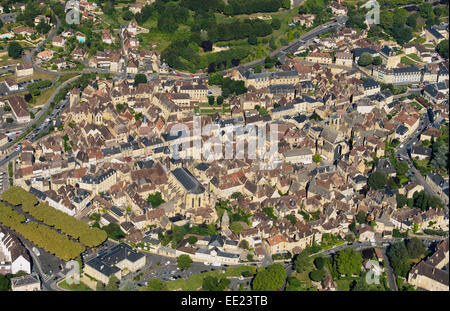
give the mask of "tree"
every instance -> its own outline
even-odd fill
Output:
[[[118,240],[125,237],[125,233],[121,230],[120,226],[116,223],[111,223],[101,228],[102,230],[106,231],[108,237],[115,240]]]
[[[316,282],[320,282],[325,276],[325,274],[324,270],[314,270],[309,273],[309,275],[310,279]]]
[[[399,26],[401,27],[394,27],[392,30],[392,34],[395,40],[401,45],[402,45],[408,42],[412,39],[412,33],[410,29],[404,26]]]
[[[217,104],[218,105],[222,105],[224,101],[224,97],[222,96],[218,96],[216,100]]]
[[[219,278],[211,276],[208,276],[203,279],[202,285],[202,289],[206,291],[224,291],[229,286],[230,282],[230,280],[225,277],[226,278]]]
[[[417,19],[419,14],[418,13],[414,13],[414,14],[409,15],[406,20],[406,24],[412,28],[413,28],[413,29],[417,27]]]
[[[166,291],[167,289],[166,283],[156,278],[153,279],[148,282],[148,284],[146,290],[151,291]]]
[[[261,291],[274,291],[282,287],[286,278],[286,272],[282,264],[276,263],[267,267],[263,270],[258,271],[253,281],[252,286],[254,290]]]
[[[230,229],[234,234],[239,235],[242,230],[244,229],[242,225],[238,222],[234,222],[230,224]]]
[[[355,218],[349,226],[349,230],[355,234],[356,236],[357,234],[356,225],[356,221]]]
[[[253,67],[254,73],[260,73],[262,72],[262,68],[261,64],[257,64]]]
[[[409,167],[406,161],[397,161],[396,166],[395,164],[396,174],[399,175],[404,175],[408,172],[409,168]]]
[[[193,236],[190,236],[187,240],[190,245],[194,245],[198,240],[197,237]]]
[[[373,59],[372,55],[367,52],[363,52],[365,53],[362,53],[358,60],[358,65],[362,66],[366,66],[373,63]]]
[[[249,249],[249,245],[248,241],[244,239],[245,240],[243,240],[239,243],[239,247],[242,249],[246,249],[247,250]]]
[[[160,192],[157,192],[153,194],[149,194],[147,198],[147,202],[152,204],[152,207],[155,208],[156,208],[163,203],[165,203],[165,202],[162,198],[162,196]]]
[[[146,75],[138,73],[138,74],[135,75],[134,86],[138,86],[136,85],[143,83],[147,83],[147,79]]]
[[[404,242],[400,241],[391,245],[387,253],[390,259],[392,268],[396,274],[401,276],[406,277],[407,274],[410,268],[409,259],[409,254],[405,246]]]
[[[131,11],[127,10],[122,14],[122,16],[123,20],[130,21],[132,18],[133,20],[134,15]]]
[[[105,288],[106,291],[118,291],[118,287],[117,284],[119,281],[119,279],[114,275],[113,275],[109,278],[108,283]]]
[[[0,274],[0,291],[9,291],[11,287],[10,282],[10,281],[7,277],[2,274]]]
[[[43,21],[42,19],[36,27],[36,29],[39,33],[44,34],[48,33],[51,28],[51,26]]]
[[[181,269],[186,270],[190,268],[193,262],[189,255],[179,255],[177,259],[177,266]]]
[[[323,269],[325,262],[323,258],[322,257],[318,257],[314,260],[314,264],[318,270],[319,270]]]
[[[356,214],[356,219],[359,224],[361,224],[365,223],[366,217],[366,212],[362,211],[359,211],[357,215]]]
[[[256,36],[252,34],[252,36],[251,34],[248,38],[248,43],[251,45],[255,45],[259,42],[258,41]]]
[[[14,58],[12,59],[17,59],[21,57],[22,55],[23,49],[21,45],[17,42],[13,41],[15,42],[11,42],[8,47],[8,56]]]
[[[397,193],[396,197],[397,207],[397,208],[401,208],[407,204],[407,198],[402,194]]]
[[[355,274],[359,274],[361,271],[362,256],[353,249],[348,247],[338,252],[334,259],[333,263],[335,267],[337,272],[340,274],[348,275],[349,276]]]
[[[369,291],[369,288],[365,280],[360,280],[356,281],[357,280],[353,281],[351,288],[351,291]]]
[[[423,254],[424,254],[425,250],[425,248],[422,242],[419,238],[415,237],[414,237],[406,241],[406,246],[408,253],[411,258],[417,258]]]
[[[437,48],[436,48],[439,54],[444,58],[448,59],[449,57],[449,40],[447,39],[442,41],[437,45]]]
[[[315,154],[313,157],[313,161],[317,163],[321,162],[322,160],[320,154]]]
[[[212,106],[213,105],[214,105],[215,100],[214,96],[208,96],[208,104]]]
[[[345,240],[348,242],[352,242],[356,239],[355,238],[353,234],[348,234],[345,236]]]
[[[373,58],[372,64],[376,66],[378,66],[382,64],[382,58],[379,56],[377,56]]]
[[[311,268],[311,264],[309,254],[306,250],[303,250],[297,255],[294,261],[294,267],[296,271],[298,273],[309,270]]]
[[[276,30],[280,29],[281,25],[281,21],[279,19],[276,18],[272,19],[271,26],[271,27]]]
[[[387,176],[385,173],[378,171],[377,171],[369,175],[368,182],[368,186],[372,189],[378,190],[383,188],[386,184],[387,180]]]

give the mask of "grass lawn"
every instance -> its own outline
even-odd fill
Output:
[[[250,266],[241,266],[230,268],[226,270],[225,276],[233,277],[237,277],[241,276],[242,272],[247,271],[248,271],[253,274],[254,274],[257,272],[257,268],[254,266],[248,265]]]
[[[296,272],[291,273],[291,277],[295,277],[296,278],[301,282],[302,286],[303,289],[314,288],[315,288],[312,284],[312,282],[310,278],[309,277],[309,272],[311,271],[305,271],[300,273]]]
[[[218,276],[223,275],[227,277],[237,277],[241,276],[241,272],[248,271],[255,274],[258,268],[248,265],[250,266],[240,266],[234,267],[227,269],[225,274],[222,274],[220,270],[217,270],[204,273],[198,274],[191,276],[188,280],[183,279],[179,279],[172,281],[168,282],[167,285],[168,290],[172,291],[180,289],[180,288],[185,291],[196,291],[200,289],[202,285],[203,279],[208,276]]]
[[[81,282],[80,283],[79,285],[72,286],[68,284],[67,285],[66,279],[58,284],[58,287],[68,290],[73,291],[92,291],[92,289],[85,284]]]
[[[20,63],[24,63],[24,60],[22,58],[16,59],[11,58],[7,55],[3,55],[5,56],[0,57],[0,66],[18,65],[16,64]]]
[[[40,95],[36,98],[36,103],[32,106],[39,106],[44,105],[54,92],[56,88],[57,87],[53,86],[43,91],[42,91]]]
[[[408,104],[412,106],[418,111],[420,111],[423,107],[422,105],[415,101],[411,102]]]
[[[415,65],[417,62],[406,56],[404,56],[402,57],[400,62],[405,65]]]
[[[61,84],[66,81],[78,75],[77,73],[73,73],[69,74],[66,74],[58,77],[58,78],[56,82],[57,83]]]
[[[411,54],[407,54],[408,57],[418,62],[422,62],[418,55],[413,53]]]
[[[216,271],[212,271],[200,274],[196,274],[192,276],[188,279],[186,280],[181,278],[173,281],[168,282],[167,285],[168,290],[172,291],[177,290],[181,288],[184,291],[196,291],[200,289],[202,285],[203,279],[207,276],[218,276],[222,273],[221,272],[220,270],[214,270]]]
[[[173,37],[169,34],[163,33],[159,31],[155,28],[151,28],[149,33],[142,33],[137,35],[137,36],[140,40],[140,44],[142,48],[149,49],[151,49],[153,44],[157,44],[156,50],[161,51],[165,49],[171,42],[171,37]]]

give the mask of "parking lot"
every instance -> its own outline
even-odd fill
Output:
[[[16,93],[25,91],[27,89],[27,85],[41,81],[43,79],[37,79],[35,80],[31,80],[18,83],[18,90],[16,91],[10,91],[6,85],[6,83],[5,82],[1,82],[0,85],[0,96],[10,95]]]
[[[146,254],[147,262],[146,266],[134,273],[131,273],[122,278],[121,285],[124,285],[130,282],[132,282],[138,286],[146,286],[149,281],[155,278],[162,280],[160,281],[169,282],[181,278],[187,279],[195,274],[199,274],[216,270],[225,270],[229,267],[224,265],[220,266],[205,265],[205,263],[193,262],[191,267],[187,270],[183,271],[177,267],[177,262],[176,258],[170,258],[154,254]],[[232,282],[235,287],[239,287],[239,283],[246,283],[246,279],[240,280],[237,279]],[[142,274],[138,281],[133,279],[140,274]]]

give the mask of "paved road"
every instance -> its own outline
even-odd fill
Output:
[[[395,276],[392,269],[389,258],[387,255],[387,250],[386,248],[382,248],[381,251],[383,255],[385,263],[385,270],[389,288],[392,290],[390,291],[398,291],[397,285],[396,283]]]
[[[319,26],[315,28],[307,33],[296,39],[291,43],[287,46],[281,47],[277,49],[270,53],[270,57],[278,56],[289,52],[292,53],[296,51],[299,47],[305,44],[310,40],[332,29],[336,29],[340,28],[344,26],[347,19],[347,16],[341,16],[337,18],[337,21],[332,21]],[[264,64],[265,57],[248,63],[227,69],[222,71],[223,74],[228,73],[238,68],[248,68],[253,66],[257,64]]]
[[[428,113],[425,113],[418,128],[406,139],[395,148],[395,154],[399,156],[402,159],[407,161],[409,168],[409,175],[412,181],[415,181],[423,186],[425,191],[429,194],[439,197],[439,196],[416,168],[414,167],[410,153],[410,148],[416,144],[418,145],[420,144],[419,135],[423,132],[430,126],[431,121],[429,117]],[[447,205],[445,205],[444,210],[447,218],[449,214],[449,210]]]

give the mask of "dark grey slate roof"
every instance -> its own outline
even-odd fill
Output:
[[[201,184],[186,168],[182,167],[183,168],[176,168],[175,170],[171,171],[175,178],[182,184],[186,191],[190,192],[194,194],[199,194],[204,193],[205,189]]]

